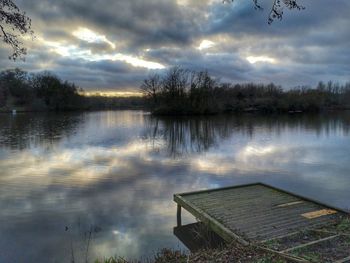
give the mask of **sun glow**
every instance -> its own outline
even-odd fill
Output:
[[[141,92],[125,91],[85,91],[81,94],[85,96],[95,96],[112,97],[141,97],[143,94]]]
[[[201,50],[208,49],[216,45],[215,44],[215,43],[209,40],[203,40],[197,48],[197,49]]]
[[[81,27],[80,26],[77,30],[72,32],[72,35],[76,37],[81,40],[85,41],[89,43],[105,43],[109,44],[114,50],[116,47],[114,43],[113,44],[110,40],[109,41],[105,35],[100,35],[91,30],[87,28]]]
[[[260,62],[268,63],[272,63],[272,64],[276,63],[276,60],[273,58],[266,56],[249,56],[245,59],[247,59],[249,63],[254,64]]]
[[[141,58],[139,58],[132,56],[119,53],[112,55],[107,55],[106,58],[114,61],[116,60],[123,61],[130,64],[135,67],[142,67],[150,69],[163,69],[166,67],[165,66],[159,63],[150,61],[144,60]]]

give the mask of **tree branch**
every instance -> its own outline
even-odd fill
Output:
[[[273,3],[268,18],[268,24],[272,24],[272,22],[276,19],[281,20],[283,16],[283,7],[285,6],[289,9],[293,9],[302,10],[306,8],[302,6],[297,3],[297,0],[273,0]],[[259,4],[259,0],[252,0],[254,5],[255,9],[261,10],[263,9],[261,5]],[[226,2],[233,2],[236,0],[223,0],[224,4]],[[282,4],[283,1],[283,6]]]
[[[11,47],[13,51],[12,55],[9,56],[9,59],[17,60],[15,59],[19,58],[23,59],[26,54],[26,48],[23,47],[23,43],[18,38],[27,34],[33,36],[33,32],[31,29],[31,19],[27,16],[26,16],[25,12],[21,12],[17,5],[11,0],[0,0],[0,37],[2,37],[3,41]],[[20,34],[11,33],[9,32],[17,32]]]

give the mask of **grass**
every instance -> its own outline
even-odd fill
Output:
[[[271,262],[276,263],[286,263],[287,261],[283,259],[278,259],[268,256],[264,257],[260,259],[259,259],[253,263],[273,263]]]
[[[310,253],[305,253],[303,256],[303,257],[312,262],[321,262],[321,260],[319,254],[312,252],[308,252]]]
[[[280,244],[279,240],[273,239],[274,240],[269,240],[264,243],[263,245],[267,247],[272,249],[276,249],[278,248]]]
[[[189,256],[182,252],[169,249],[163,249],[155,255],[154,258],[150,258],[145,261],[142,261],[142,262],[151,263],[186,263],[188,262],[188,258]],[[121,257],[112,257],[110,258],[101,260],[97,260],[93,263],[139,263],[140,261],[129,261]]]
[[[344,219],[337,225],[337,228],[336,226],[337,231],[350,233],[350,218],[348,217]]]
[[[168,249],[164,249],[155,255],[153,259],[149,259],[144,262],[148,263],[191,263],[214,262],[228,263],[232,262],[253,263],[288,263],[290,262],[282,258],[277,255],[263,251],[253,247],[248,247],[242,246],[238,244],[232,244],[226,248],[216,249],[208,249],[200,251],[195,253],[187,254],[179,251],[175,251]],[[100,260],[96,260],[95,263],[141,263],[136,261],[127,261],[122,258],[110,258],[108,259]]]
[[[129,263],[129,262],[122,258],[116,258],[112,257],[107,259],[101,260],[96,260],[95,263]]]

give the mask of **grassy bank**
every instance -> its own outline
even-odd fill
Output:
[[[281,257],[264,251],[253,247],[245,247],[235,243],[230,245],[226,248],[221,249],[205,250],[190,254],[186,254],[179,251],[173,251],[168,249],[164,249],[152,258],[145,262],[154,263],[192,263],[215,262],[230,263],[234,262],[249,263],[268,263],[272,262],[281,263],[288,263],[290,262]],[[94,263],[138,263],[138,261],[128,261],[121,258],[108,258],[110,259],[98,260]]]
[[[346,217],[332,225],[313,231],[309,230],[300,232],[295,235],[289,237],[285,237],[264,243],[263,247],[280,251],[289,247],[294,247],[298,244],[303,244],[325,236],[341,235],[338,239],[334,239],[322,242],[319,244],[296,249],[290,252],[291,255],[301,257],[308,261],[313,263],[328,262],[332,262],[349,256],[350,246],[350,217]],[[244,246],[234,242],[224,247],[216,249],[208,249],[200,250],[194,253],[187,254],[180,251],[175,251],[168,249],[163,249],[152,258],[148,259],[146,263],[194,263],[213,262],[230,263],[234,262],[245,263],[288,263],[293,262],[279,255],[260,248],[253,245],[249,246]],[[96,260],[95,263],[138,263],[142,261],[128,261],[122,258],[107,258],[109,259]]]

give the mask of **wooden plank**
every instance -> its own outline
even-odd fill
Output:
[[[293,232],[297,230],[295,229],[303,230],[307,229],[311,227],[318,227],[328,225],[328,222],[324,220],[325,221],[323,221],[316,223],[313,225],[312,226],[304,224],[305,225],[300,226],[297,228],[291,228],[277,229],[273,231],[266,233],[260,233],[255,235],[251,235],[251,233],[246,234],[252,236],[253,239],[260,239],[272,238],[276,236],[287,234],[289,232]]]
[[[307,213],[302,214],[302,216],[308,219],[313,219],[323,216],[330,215],[338,213],[339,212],[331,209],[322,209],[320,210],[314,211]]]
[[[258,182],[257,183],[253,183],[238,185],[225,187],[212,189],[206,189],[197,191],[181,193],[176,194],[185,197],[186,195],[190,195],[206,193],[211,193],[213,192],[226,190],[231,189],[235,189],[244,188],[252,186],[264,186],[262,183]]]
[[[256,247],[259,249],[266,251],[270,253],[276,254],[293,262],[302,263],[310,263],[309,261],[303,258],[288,254],[277,251],[266,247],[257,245]]]
[[[293,192],[277,188],[268,184],[263,183],[259,183],[263,186],[270,187],[268,188],[274,189],[283,193],[285,193],[293,196],[298,197],[304,200],[326,207],[343,212],[344,213],[349,214],[350,212],[350,211],[336,206],[321,202],[318,200],[312,198],[306,197],[302,195],[294,193]]]
[[[208,199],[213,200],[222,200],[229,199],[234,200],[232,199],[238,200],[242,199],[244,196],[244,200],[250,200],[255,198],[260,199],[264,199],[273,197],[274,198],[288,198],[294,200],[300,200],[300,199],[292,196],[281,193],[275,192],[272,193],[267,191],[264,189],[258,188],[260,189],[253,189],[244,192],[231,190],[230,191],[226,190],[222,192],[202,194],[198,195],[193,195],[191,194],[183,196],[184,197],[188,200],[192,202],[196,202],[197,201],[202,202],[200,201]]]
[[[261,217],[256,220],[249,220],[249,218],[244,219],[246,220],[238,221],[232,221],[229,217],[222,221],[231,225],[235,225],[242,228],[242,227],[247,226],[251,230],[261,229],[273,227],[273,228],[277,228],[287,224],[291,222],[294,223],[307,224],[312,225],[316,223],[321,219],[325,219],[331,223],[333,222],[333,217],[332,219],[331,215],[320,218],[316,218],[312,220],[307,219],[293,213],[287,213],[287,214],[280,217],[266,217],[268,218]]]
[[[270,209],[274,211],[285,211],[289,208],[276,208],[276,206],[282,202],[291,200],[286,198],[272,199],[265,199],[261,197],[257,197],[256,199],[252,200],[245,200],[243,201],[239,200],[221,199],[216,200],[204,199],[200,202],[196,201],[191,201],[191,199],[185,199],[190,202],[200,206],[206,209],[214,208],[215,209],[219,209],[223,207],[227,207],[233,210],[238,212],[242,212],[248,210],[255,212],[254,208],[262,210],[263,209]],[[313,204],[313,208],[317,206]],[[246,198],[243,195],[242,198]]]
[[[318,229],[313,229],[313,231],[327,234],[337,234],[337,232],[331,231],[322,230]],[[350,238],[350,234],[345,233],[341,232],[340,232],[342,236],[349,236]]]
[[[300,233],[300,231],[296,231],[292,232],[289,233],[285,234],[284,234],[277,236],[276,236],[272,238],[261,240],[260,239],[260,243],[264,244],[262,243],[264,243],[273,241],[278,239],[282,239],[288,237],[292,237],[290,236],[296,235]]]
[[[303,208],[298,208],[298,210],[281,211],[275,212],[277,211],[268,210],[268,212],[249,215],[249,213],[245,214],[242,213],[247,212],[249,212],[249,210],[245,211],[241,211],[239,212],[243,214],[235,215],[231,215],[226,218],[230,220],[233,222],[238,222],[242,219],[245,223],[248,220],[259,220],[260,222],[265,219],[270,219],[270,220],[278,218],[281,218],[281,216],[293,216],[302,218],[304,217],[301,217],[301,213],[314,211],[316,209],[313,207],[301,207]],[[306,219],[304,218],[304,220],[308,220]]]
[[[215,219],[205,213],[205,212],[189,203],[179,195],[174,195],[174,201],[191,213],[200,220],[204,223],[208,225],[209,227],[226,241],[229,242],[236,240],[240,243],[244,245],[249,245],[249,242],[248,242],[241,237],[234,233],[219,222]]]
[[[334,206],[324,203],[321,202],[317,200],[307,197],[285,190],[280,189],[265,183],[258,182],[256,183],[252,183],[248,184],[238,185],[226,187],[212,189],[208,189],[197,191],[182,193],[176,195],[185,196],[206,193],[211,193],[225,190],[234,189],[244,188],[256,186],[259,187],[264,187],[278,192],[287,194],[310,202],[315,203],[319,205],[331,208],[348,214],[350,211]]]
[[[302,229],[307,229],[326,225],[333,223],[333,217],[331,211],[343,213],[343,211],[304,197],[260,183],[205,190],[174,195],[174,201],[201,221],[206,224],[215,232],[228,242],[235,240],[247,246],[250,241],[264,240],[288,235]],[[324,215],[320,217],[312,213],[316,211],[329,211],[326,213],[317,213]]]
[[[340,236],[338,233],[337,235],[335,235],[328,237],[317,240],[307,243],[303,244],[290,248],[280,251],[280,252],[285,253],[287,253],[294,250],[307,247],[308,246],[309,246],[322,242],[330,240]]]
[[[303,201],[294,201],[296,202],[291,202],[278,205],[275,207],[280,207],[278,208],[283,207],[287,207],[297,205],[305,202]]]
[[[299,208],[310,207],[315,210],[321,208],[320,206],[313,204],[308,203],[301,206],[291,208],[277,208],[274,206],[280,202],[285,200],[277,200],[277,202],[272,201],[268,200],[257,199],[256,201],[243,203],[223,200],[220,201],[224,203],[217,202],[211,203],[208,199],[206,203],[194,202],[188,201],[198,206],[201,206],[203,209],[224,211],[223,207],[224,208],[228,209],[232,212],[238,212],[243,213],[239,216],[244,216],[243,212],[249,212],[249,215],[254,214],[258,214],[259,210],[269,212],[274,214],[279,212],[282,213],[288,211],[292,211]],[[268,211],[265,210],[268,209]]]

